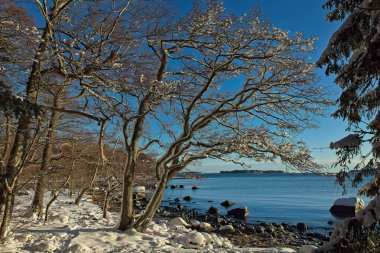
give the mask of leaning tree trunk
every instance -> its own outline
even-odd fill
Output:
[[[69,181],[72,175],[72,174],[74,167],[74,163],[73,163],[70,171],[66,179],[58,188],[58,189],[52,191],[53,196],[48,203],[46,207],[45,213],[45,217],[44,221],[47,222],[48,220],[48,215],[50,207],[57,198],[60,193],[62,189]]]
[[[120,223],[118,229],[123,231],[127,229],[132,225],[133,219],[133,179],[134,175],[133,175],[135,163],[133,162],[129,165],[130,167],[124,177],[123,184],[123,188],[122,203],[121,210]]]
[[[165,171],[161,178],[159,183],[150,201],[145,209],[145,211],[137,220],[134,224],[133,226],[135,229],[139,231],[144,232],[152,220],[154,215],[159,207],[163,198],[165,187],[166,187],[168,182],[174,173],[167,171]]]
[[[88,190],[92,189],[93,185],[94,185],[95,181],[98,171],[98,166],[99,168],[98,164],[97,164],[93,175],[91,181],[87,187],[83,188],[77,197],[75,201],[75,205],[78,205],[79,207],[80,202],[84,195]]]
[[[44,201],[44,197],[46,189],[46,175],[48,170],[50,166],[52,153],[52,146],[53,146],[52,142],[55,136],[56,127],[58,126],[59,116],[55,108],[59,106],[59,94],[55,99],[55,103],[51,113],[48,133],[47,134],[42,157],[42,161],[36,186],[33,200],[31,208],[32,208],[32,213],[36,213],[38,217],[43,217]]]

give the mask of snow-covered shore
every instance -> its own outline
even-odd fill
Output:
[[[118,213],[110,213],[109,219],[102,219],[100,207],[92,203],[92,199],[86,196],[79,207],[73,204],[73,200],[63,195],[52,205],[48,223],[26,216],[31,202],[31,194],[16,197],[16,206],[9,239],[4,245],[0,245],[0,252],[238,252],[287,253],[296,251],[289,248],[242,248],[234,247],[227,238],[213,233],[199,232],[181,225],[180,219],[171,222],[161,219],[154,222],[150,225],[146,233],[142,233],[132,230],[121,232],[115,229],[118,218]]]

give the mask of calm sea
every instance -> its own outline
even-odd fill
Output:
[[[202,174],[202,179],[193,180],[177,179],[171,181],[170,184],[182,184],[186,187],[183,189],[166,189],[164,200],[173,200],[177,197],[181,199],[181,204],[188,208],[194,208],[197,210],[205,212],[211,205],[220,209],[221,214],[226,214],[228,209],[219,205],[223,200],[230,200],[236,203],[232,208],[247,206],[250,214],[247,222],[255,222],[259,221],[281,223],[295,224],[299,222],[303,222],[313,229],[321,232],[324,230],[330,230],[331,226],[326,223],[337,219],[329,213],[329,209],[333,203],[337,198],[342,197],[342,188],[335,183],[335,177],[327,177],[309,174]],[[356,196],[357,189],[349,189],[346,197],[351,197]],[[194,198],[191,202],[182,201],[182,198],[188,195]],[[201,189],[195,190],[190,189],[194,184]],[[362,197],[367,205],[369,199]]]

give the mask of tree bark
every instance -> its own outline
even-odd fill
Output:
[[[7,159],[7,158],[9,147],[11,143],[11,132],[12,122],[13,118],[9,116],[7,116],[6,134],[6,138],[5,145],[3,153],[3,160],[6,161]],[[3,173],[3,171],[0,172]]]
[[[58,194],[53,193],[53,196],[48,203],[46,207],[45,214],[45,216],[44,221],[47,222],[48,220],[48,214],[50,207],[53,203],[58,197]]]
[[[110,193],[110,191],[106,191],[104,198],[103,207],[103,218],[107,219],[105,218],[107,218],[109,203]]]
[[[34,197],[31,208],[33,213],[36,213],[38,217],[42,217],[43,215],[44,201],[44,197],[46,189],[46,175],[51,163],[52,149],[53,144],[52,142],[55,136],[56,127],[58,126],[59,117],[58,113],[55,109],[55,107],[59,107],[59,93],[54,101],[55,103],[51,113],[48,132],[47,131],[46,139],[43,151],[41,167],[40,166],[39,176],[37,180]]]
[[[135,162],[131,162],[128,169],[123,181],[123,193],[121,209],[120,223],[118,229],[123,231],[127,229],[132,225],[133,219],[133,183],[135,166]]]
[[[12,209],[13,205],[13,193],[8,191],[6,196],[5,199],[4,211],[3,214],[2,221],[0,229],[0,242],[2,242],[6,240],[8,232],[9,232],[9,225],[11,218]]]
[[[167,171],[165,171],[161,178],[157,188],[156,188],[155,192],[150,200],[150,201],[145,209],[145,211],[137,220],[133,225],[134,228],[139,231],[144,232],[150,223],[153,218],[153,217],[160,205],[161,204],[164,193],[165,188],[168,182],[174,173]]]

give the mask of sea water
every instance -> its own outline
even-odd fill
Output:
[[[193,208],[202,212],[206,212],[210,206],[219,207],[221,214],[226,214],[229,209],[247,206],[250,214],[247,221],[252,223],[259,222],[295,224],[301,222],[305,223],[314,230],[322,231],[331,229],[331,225],[327,225],[329,221],[334,221],[338,219],[330,214],[329,210],[335,200],[341,197],[356,197],[357,189],[347,188],[347,194],[343,195],[343,188],[335,183],[336,177],[329,177],[312,174],[278,173],[280,174],[261,174],[238,173],[234,174],[202,174],[202,179],[175,179],[170,182],[169,187],[165,190],[164,204],[167,205],[176,198],[180,198],[181,204],[188,208]],[[219,204],[226,200],[230,200],[235,203],[231,208],[225,208]],[[180,185],[184,185],[184,189],[171,189],[170,184]],[[191,202],[184,201],[183,197],[190,195],[193,198]],[[369,199],[360,195],[367,205]],[[190,189],[195,185],[201,189],[195,190]]]

